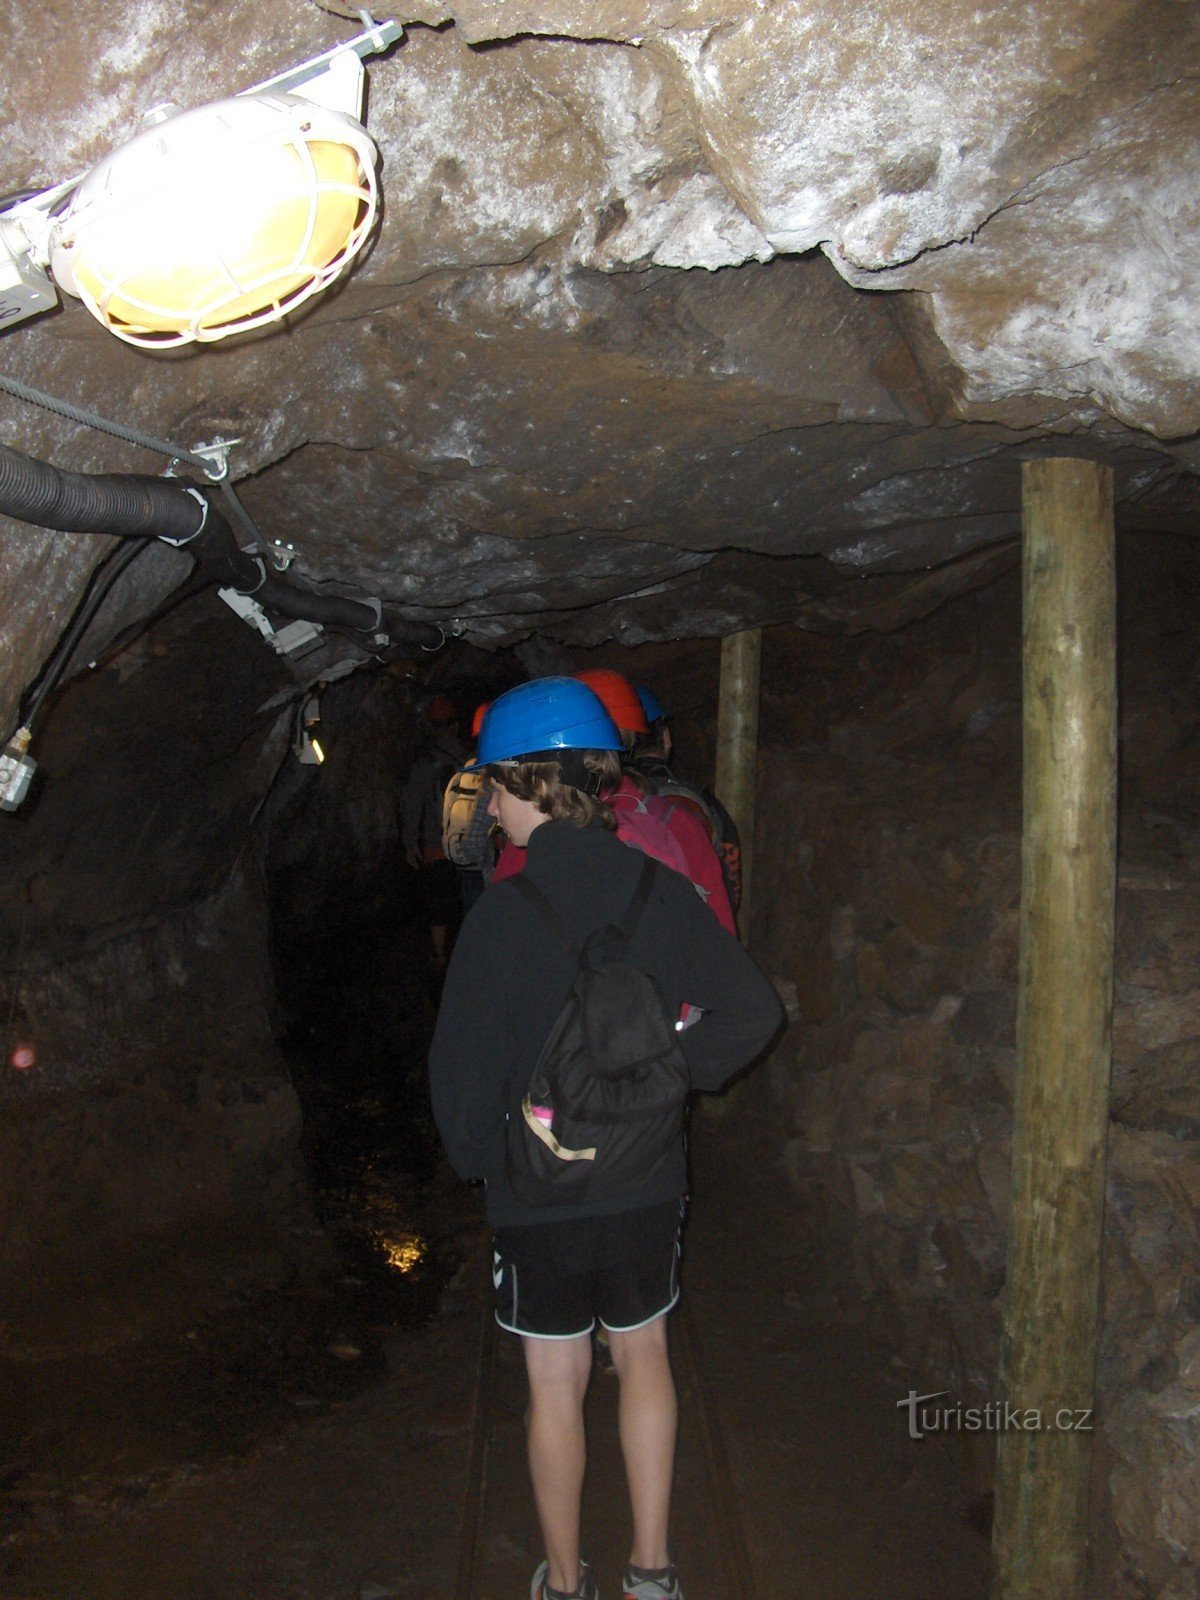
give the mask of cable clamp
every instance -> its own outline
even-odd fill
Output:
[[[265,565],[260,556],[251,557],[259,571],[259,578],[257,583],[249,590],[242,589],[237,592],[247,596],[252,596],[266,584],[267,576]]]
[[[179,536],[164,534],[157,535],[158,540],[176,548],[180,548],[189,544],[203,532],[207,524],[210,507],[208,501],[201,491],[190,485],[181,485],[183,492],[193,498],[201,508],[201,519],[196,529],[190,534]]]
[[[228,439],[218,438],[208,443],[199,443],[193,446],[191,453],[193,457],[198,457],[202,460],[206,477],[213,483],[222,483],[229,477],[229,451],[234,447],[244,442],[241,438]]]

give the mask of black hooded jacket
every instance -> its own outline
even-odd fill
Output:
[[[429,1063],[434,1116],[452,1165],[462,1178],[486,1180],[488,1217],[495,1226],[548,1221],[587,1214],[589,1207],[523,1207],[512,1196],[505,1177],[506,1115],[517,1115],[535,1061],[576,973],[570,958],[545,920],[510,882],[490,887],[466,917],[448,970]],[[773,987],[735,939],[723,930],[683,877],[656,863],[653,891],[628,949],[629,960],[654,976],[672,1016],[684,1001],[703,1010],[702,1019],[679,1035],[695,1089],[716,1089],[765,1049],[783,1021],[782,1009]],[[525,874],[543,891],[579,944],[595,929],[620,922],[633,895],[644,857],[599,826],[582,829],[567,821],[547,821],[530,834]],[[674,1158],[656,1171],[654,1181],[597,1210],[624,1211],[680,1197],[688,1185],[682,1137]]]

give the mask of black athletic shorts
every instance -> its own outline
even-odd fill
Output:
[[[644,1209],[547,1223],[497,1228],[494,1236],[493,1265],[497,1322],[506,1329],[525,1336],[562,1339],[590,1333],[598,1318],[611,1331],[630,1332],[668,1311],[677,1301],[684,1200],[673,1200]]]

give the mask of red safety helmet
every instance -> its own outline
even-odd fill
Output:
[[[644,710],[633,684],[616,670],[599,668],[573,674],[576,680],[586,685],[595,694],[619,729],[645,735],[649,728]]]
[[[428,722],[434,725],[444,725],[457,720],[458,713],[453,701],[445,694],[437,693],[431,699],[426,709],[426,715]]]

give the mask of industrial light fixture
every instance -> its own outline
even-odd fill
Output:
[[[54,302],[46,267],[62,289],[80,298],[101,323],[123,341],[151,350],[212,341],[278,321],[340,277],[367,241],[378,215],[377,150],[362,124],[363,56],[385,49],[403,34],[397,23],[375,24],[364,11],[367,30],[349,43],[234,97],[188,111],[165,105],[147,114],[143,131],[106,157],[82,179],[22,201],[0,216],[0,327],[51,308]]]
[[[121,339],[146,348],[212,341],[278,320],[331,283],[361,249],[378,211],[374,147],[360,123],[285,95],[255,94],[172,115],[131,140],[89,173],[55,235],[49,263],[61,288],[81,298],[94,316]]]

